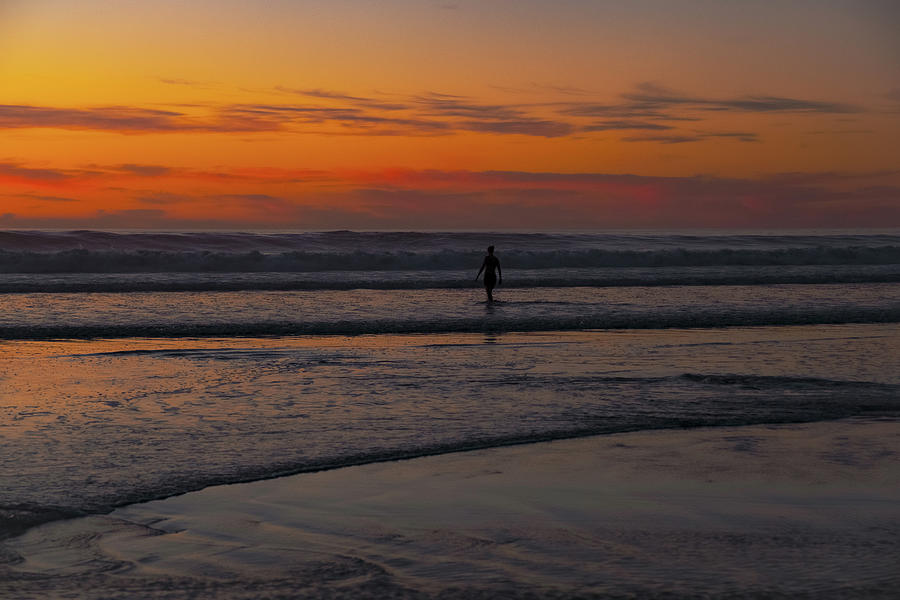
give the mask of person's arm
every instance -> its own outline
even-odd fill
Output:
[[[486,265],[486,258],[485,260],[482,264],[480,269],[479,269],[478,273],[475,278],[476,282],[484,270]]]
[[[502,268],[501,270],[499,259],[496,264],[498,272],[499,279],[498,280],[498,284],[502,284]]]

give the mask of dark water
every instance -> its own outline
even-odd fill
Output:
[[[195,490],[205,486],[358,463],[549,439],[652,429],[818,421],[857,416],[898,415],[900,405],[900,232],[679,234],[645,233],[538,234],[432,233],[200,233],[0,232],[0,537],[59,517],[107,512],[116,506]],[[486,305],[475,273],[487,244],[496,244],[505,275],[494,305]]]

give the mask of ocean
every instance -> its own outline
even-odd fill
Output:
[[[4,550],[2,540],[59,518],[106,513],[118,507],[224,484],[389,460],[556,439],[649,430],[813,422],[850,418],[900,418],[900,231],[824,231],[491,233],[487,232],[190,232],[0,231],[0,569],[16,564],[16,553]],[[490,305],[475,274],[490,243],[501,262],[503,281]]]

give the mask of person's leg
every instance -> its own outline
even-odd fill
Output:
[[[487,297],[489,302],[493,302],[492,291],[496,284],[497,279],[495,275],[486,273],[484,279],[484,284]]]

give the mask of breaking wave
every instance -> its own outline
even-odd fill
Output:
[[[150,337],[154,338],[331,335],[348,336],[382,334],[482,333],[616,329],[717,328],[722,327],[868,323],[900,323],[900,306],[891,308],[875,307],[859,307],[787,309],[740,309],[719,313],[696,310],[660,311],[650,314],[642,313],[588,314],[576,316],[566,314],[531,317],[493,315],[489,318],[447,318],[435,317],[425,320],[403,318],[371,318],[356,320],[317,320],[238,322],[153,322],[109,324],[58,325],[52,324],[0,325],[0,339],[76,339]]]
[[[865,265],[900,265],[900,234],[767,235],[706,235],[597,233],[589,234],[371,232],[275,233],[118,233],[98,231],[46,232],[0,231],[0,273],[76,273],[203,272],[218,273],[358,271],[439,271],[469,269],[479,262],[484,246],[495,243],[502,252],[504,266],[515,269],[573,269],[744,266]]]
[[[263,253],[258,251],[244,252],[67,249],[50,252],[0,250],[0,273],[51,273],[238,272],[401,271],[440,271],[465,269],[479,263],[481,251],[444,250],[435,252],[382,251],[320,252],[298,251]],[[701,250],[696,249],[616,250],[595,249],[530,251],[524,250],[507,250],[503,255],[505,266],[514,269],[672,267],[739,266],[870,265],[900,265],[900,246],[875,247],[863,246],[840,248],[733,249]]]

